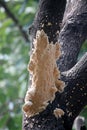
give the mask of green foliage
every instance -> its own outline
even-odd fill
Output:
[[[81,56],[84,55],[85,52],[87,52],[87,39],[82,46],[80,51],[79,58],[83,57]]]
[[[81,115],[82,116],[85,118],[85,124],[87,129],[87,106],[82,110]]]
[[[27,69],[27,65],[29,60],[29,41],[27,44],[26,42],[21,34],[19,29],[17,25],[15,25],[15,24],[11,17],[8,16],[3,8],[4,7],[0,7],[0,130],[21,130],[22,124],[22,110],[21,110],[23,103],[26,89],[27,89],[28,80],[29,76]],[[6,4],[10,10],[15,16],[23,27],[23,28],[27,30],[27,29],[32,22],[33,19],[37,8],[37,1],[35,0],[7,0],[5,1],[3,0]]]

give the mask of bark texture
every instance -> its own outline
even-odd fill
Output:
[[[66,3],[66,0],[40,0],[39,2],[39,6],[38,11],[35,17],[34,21],[32,25],[29,29],[30,32],[32,36],[32,40],[35,37],[37,29],[38,30],[39,30],[43,29],[47,35],[49,39],[49,42],[53,41],[54,44],[58,39],[59,33],[59,32],[61,25],[64,12]]]
[[[81,47],[83,43],[87,37],[87,1],[85,0],[80,0],[74,1],[76,0],[71,1],[69,0],[69,4],[68,2],[66,8],[64,15],[62,26],[62,28],[60,32],[59,39],[59,41],[62,47],[62,52],[63,54],[60,60],[59,59],[59,64],[61,71],[64,71],[70,69],[74,65],[76,64],[78,55]]]
[[[46,110],[42,112],[38,115],[32,118],[29,118],[24,115],[23,120],[23,130],[71,130],[74,119],[76,118],[83,108],[87,103],[87,53],[81,58],[79,62],[77,62],[78,55],[83,42],[84,42],[87,36],[87,1],[85,0],[72,0],[74,1],[68,0],[67,6],[66,4],[66,0],[40,0],[39,4],[39,8],[32,26],[31,25],[30,31],[32,35],[33,39],[34,38],[37,30],[42,29],[46,32],[49,37],[49,41],[53,41],[54,44],[58,39],[61,46],[62,55],[61,57],[57,63],[61,71],[61,79],[66,82],[66,87],[63,93],[56,93],[56,97],[54,101],[53,101],[51,105],[50,103]],[[53,110],[57,107],[63,109],[65,113],[63,117],[61,118],[56,119],[54,115],[53,114]],[[63,17],[63,13],[64,13],[64,17]],[[64,11],[64,9],[65,10],[65,14]],[[62,23],[62,17],[63,21]],[[57,32],[60,31],[60,33]],[[65,8],[66,5],[66,10]]]

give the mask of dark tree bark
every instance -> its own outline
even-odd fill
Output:
[[[72,129],[72,125],[74,120],[85,106],[87,103],[87,53],[77,62],[78,55],[81,47],[87,36],[87,1],[85,0],[74,0],[72,1],[68,0],[67,6],[66,4],[66,0],[40,0],[39,4],[39,8],[34,21],[33,24],[30,29],[30,33],[31,33],[33,38],[34,38],[37,30],[43,29],[47,34],[49,38],[49,41],[53,41],[54,44],[58,39],[61,46],[62,55],[58,62],[57,62],[59,67],[61,71],[61,79],[65,82],[66,86],[63,93],[56,93],[56,97],[52,104],[49,104],[45,111],[42,112],[38,115],[34,117],[30,118],[29,118],[24,115],[23,120],[23,130],[70,130]],[[63,109],[65,113],[63,117],[56,119],[53,114],[53,110],[57,107],[61,108]],[[62,23],[62,19],[63,17],[63,21]],[[57,32],[60,31],[60,33]],[[66,5],[66,10],[65,8]],[[65,9],[65,14],[64,12]],[[64,18],[63,16],[64,13]]]
[[[53,41],[55,43],[58,39],[59,32],[62,21],[63,16],[65,8],[66,2],[66,0],[40,0],[39,4],[39,8],[34,20],[34,21],[30,29],[29,29],[32,36],[35,37],[37,29],[38,30],[39,30],[43,29],[48,36],[50,42]]]
[[[61,71],[64,71],[69,69],[74,66],[77,61],[77,58],[81,47],[83,43],[87,37],[87,1],[85,0],[76,0],[78,1],[73,0],[71,3],[70,0],[69,1],[69,3],[67,5],[63,20],[62,27],[61,32],[60,30],[59,41],[62,47],[62,50],[63,54],[60,60],[59,59],[59,64]]]

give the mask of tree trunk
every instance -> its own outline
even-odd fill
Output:
[[[54,101],[50,104],[48,106],[45,110],[35,117],[29,118],[24,115],[23,120],[23,130],[71,130],[74,119],[76,118],[83,108],[87,103],[87,57],[87,53],[77,62],[78,55],[83,42],[84,42],[87,36],[87,1],[85,0],[72,0],[74,1],[68,0],[67,4],[66,5],[66,0],[40,0],[39,3],[39,8],[34,20],[34,21],[29,31],[31,31],[30,32],[32,36],[32,40],[35,36],[37,30],[39,30],[43,29],[48,36],[49,40],[49,41],[53,41],[54,44],[58,40],[61,46],[62,55],[58,61],[57,62],[58,65],[61,72],[61,79],[65,82],[66,86],[63,93],[56,93],[56,97]],[[57,106],[62,109],[63,109],[65,113],[63,117],[56,119],[54,115],[52,114],[54,110]]]

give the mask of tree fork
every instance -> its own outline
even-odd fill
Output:
[[[58,64],[60,68],[61,71],[65,71],[71,68],[76,64],[79,52],[82,45],[85,40],[86,40],[87,36],[87,1],[85,0],[76,0],[78,1],[73,0],[73,2],[70,0],[69,1],[67,4],[63,19],[62,26],[62,28],[59,35],[59,39],[58,39],[60,44],[62,48],[62,56],[58,62]]]
[[[87,53],[76,65],[78,55],[82,44],[85,39],[86,39],[87,29],[87,4],[86,0],[77,1],[73,0],[73,2],[69,1],[68,1],[65,12],[64,17],[64,19],[63,16],[64,11],[66,2],[65,0],[60,1],[56,0],[55,1],[51,0],[40,0],[38,12],[37,13],[34,21],[30,29],[30,32],[32,36],[33,39],[36,35],[36,31],[39,30],[43,29],[48,36],[49,40],[49,41],[53,41],[54,44],[58,39],[58,35],[59,36],[59,41],[61,45],[62,49],[62,55],[59,61],[58,60],[59,67],[61,71],[66,71],[61,73],[61,79],[65,80],[66,86],[66,87],[63,93],[56,93],[56,97],[52,104],[49,104],[46,109],[46,110],[42,112],[38,115],[34,117],[30,118],[29,118],[24,115],[23,120],[23,130],[67,130],[71,130],[72,129],[72,125],[75,118],[87,103],[87,91],[86,89],[87,85],[86,80],[87,82],[87,63],[86,65],[87,59]],[[64,117],[60,118],[57,120],[53,114],[53,110],[57,107],[58,107],[64,110],[65,112]],[[74,12],[72,9],[74,5],[74,1],[77,6],[77,7],[74,8]],[[61,31],[60,28],[60,24],[61,23],[62,23],[62,27]],[[60,31],[60,32],[59,35],[58,33],[59,29]],[[63,22],[63,23],[61,21],[63,17]],[[79,12],[78,16],[77,12]]]

